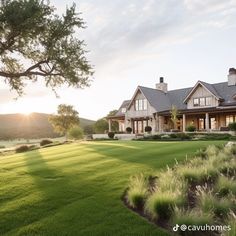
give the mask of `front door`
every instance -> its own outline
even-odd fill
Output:
[[[135,133],[144,133],[144,127],[145,123],[144,122],[146,121],[142,120],[138,120],[134,121],[134,127]]]

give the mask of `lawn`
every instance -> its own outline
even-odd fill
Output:
[[[66,235],[71,236],[76,235],[95,235],[108,236],[120,235],[149,236],[153,235],[164,236],[169,234],[146,221],[124,206],[121,200],[121,196],[129,181],[130,176],[141,172],[146,174],[155,172],[164,167],[173,165],[176,160],[180,161],[186,158],[187,153],[189,157],[198,149],[213,143],[218,144],[224,143],[223,141],[163,142],[107,141],[109,142],[89,142],[69,144],[0,158],[0,235],[31,235],[54,236]]]

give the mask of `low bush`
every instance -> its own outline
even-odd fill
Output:
[[[236,182],[233,178],[229,178],[225,176],[223,176],[223,175],[219,177],[217,182],[215,186],[215,190],[219,196],[223,197],[226,196],[231,193],[236,196]]]
[[[177,135],[177,139],[178,138],[181,140],[190,140],[191,138],[192,137],[188,134],[184,133],[179,133],[175,135]]]
[[[48,139],[43,139],[42,141],[41,139],[40,146],[44,146],[50,144],[51,144],[54,142]]]
[[[130,134],[132,132],[132,128],[131,127],[127,127],[126,130],[126,132]]]
[[[0,149],[7,148],[3,145],[0,145]]]
[[[171,136],[169,137],[174,139],[178,137],[177,134],[173,133],[172,133],[168,136]]]
[[[209,156],[207,157],[217,155],[219,152],[219,148],[217,146],[213,145],[209,145],[206,150],[206,154]]]
[[[141,175],[134,176],[130,179],[130,183],[127,191],[126,198],[129,205],[134,208],[141,209],[143,206],[148,190],[148,182],[146,178],[141,174]]]
[[[172,215],[174,208],[177,205],[183,205],[184,202],[182,197],[177,195],[172,192],[168,192],[156,191],[158,192],[154,192],[147,200],[145,206],[145,210],[152,218],[157,219],[165,220],[169,219]]]
[[[192,125],[189,125],[186,129],[186,131],[191,132],[192,132],[196,131],[196,127]]]
[[[69,137],[75,140],[83,139],[83,135],[84,135],[82,128],[78,127],[80,126],[74,126],[76,127],[72,127],[68,132]]]
[[[113,132],[108,132],[108,136],[110,139],[114,139],[115,133]]]
[[[203,212],[207,213],[212,212],[214,215],[215,216],[219,218],[226,218],[230,211],[232,206],[232,202],[229,200],[225,198],[223,198],[219,199],[214,196],[213,196],[212,192],[206,191],[202,189],[198,192],[198,202],[199,206]]]
[[[16,154],[17,153],[20,153],[29,151],[30,149],[28,145],[22,145],[18,147],[15,149]]]
[[[197,210],[186,210],[182,208],[175,207],[173,216],[171,222],[173,226],[176,225],[186,225],[187,227],[190,226],[199,226],[212,225],[213,221],[213,215],[210,213],[205,213],[200,210],[196,211]],[[180,236],[181,235],[191,236],[208,235],[212,235],[212,232],[210,231],[191,231],[185,230],[187,231],[182,231],[179,229]]]
[[[236,131],[236,122],[232,122],[234,123],[230,123],[228,126],[231,131]]]

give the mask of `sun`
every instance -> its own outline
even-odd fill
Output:
[[[25,116],[29,116],[33,113],[30,111],[26,111],[21,113]]]

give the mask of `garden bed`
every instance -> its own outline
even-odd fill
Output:
[[[201,150],[196,153],[196,157],[181,164],[178,163],[173,167],[152,176],[146,176],[142,174],[131,177],[129,185],[122,198],[126,206],[157,225],[168,230],[172,233],[176,230],[179,235],[219,235],[236,236],[236,145],[224,146],[215,146],[211,145],[205,150]],[[199,231],[190,231],[188,227],[193,226],[204,227]],[[213,230],[205,230],[206,225],[214,227]],[[188,228],[181,232],[180,225],[184,225]],[[226,227],[222,232],[222,227]],[[172,227],[177,226],[177,228]]]

